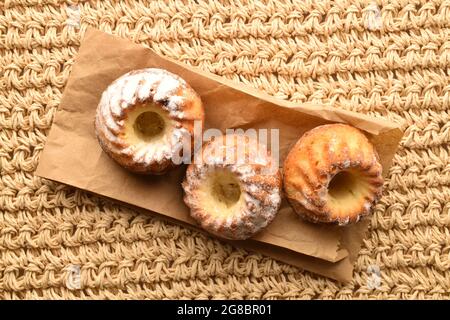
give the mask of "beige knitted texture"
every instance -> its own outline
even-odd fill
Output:
[[[96,1],[84,2],[48,0],[5,0],[0,5],[0,298],[282,298],[448,298],[450,294],[450,84],[450,1],[311,1],[234,1],[221,3],[209,1]],[[386,182],[384,195],[372,219],[372,227],[355,264],[354,280],[347,284],[340,284],[259,255],[230,247],[201,234],[123,208],[80,191],[35,177],[34,172],[71,69],[83,33],[89,26],[126,37],[150,47],[158,53],[222,76],[251,85],[279,98],[299,102],[313,101],[404,122],[405,134]],[[73,286],[72,267],[81,270],[79,286]]]

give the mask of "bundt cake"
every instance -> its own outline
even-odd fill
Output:
[[[290,151],[284,163],[284,189],[287,197],[294,210],[302,217],[313,222],[335,223],[341,225],[359,221],[362,216],[371,212],[375,203],[381,197],[383,180],[382,175],[382,168],[376,151],[366,136],[359,130],[351,126],[342,124],[331,124],[317,127],[304,134]]]
[[[114,81],[104,92],[97,108],[95,122],[95,132],[102,149],[119,164],[127,169],[137,173],[148,174],[161,174],[180,163],[173,161],[175,156],[182,158],[183,143],[192,143],[193,139],[194,120],[204,121],[204,109],[200,98],[196,92],[180,77],[165,70],[152,68],[148,68],[129,72]]]
[[[184,201],[190,209],[191,215],[205,230],[220,237],[234,240],[247,239],[268,225],[274,218],[280,207],[282,183],[279,171],[266,147],[247,135],[229,134],[214,139],[204,145],[195,158],[194,163],[189,165],[182,186],[185,192]]]

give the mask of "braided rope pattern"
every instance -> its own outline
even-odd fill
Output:
[[[447,298],[450,293],[450,0],[377,1],[371,2],[363,0],[243,1],[115,1],[4,0],[0,5],[0,298],[360,298]],[[340,284],[259,255],[236,249],[193,231],[133,212],[87,194],[34,176],[35,169],[82,36],[88,26],[126,37],[150,47],[157,52],[233,80],[249,84],[279,98],[300,102],[312,101],[405,122],[405,134],[385,186],[386,191],[372,219],[371,233],[364,243],[355,265],[354,281]],[[68,286],[70,265],[80,266],[80,289]],[[374,9],[381,8],[381,17]]]

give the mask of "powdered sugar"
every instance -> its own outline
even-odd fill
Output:
[[[336,151],[337,140],[335,134],[329,141],[328,146],[330,154],[331,153],[337,152]]]
[[[351,163],[352,162],[348,159],[347,159],[343,162],[342,166],[344,166],[342,167],[346,169],[350,167]]]
[[[183,97],[174,95],[167,98],[168,102],[162,107],[166,110],[173,116],[177,118],[184,118],[185,114],[184,113],[181,109],[181,107],[185,102],[185,98]]]
[[[129,73],[116,80],[113,84],[109,86],[105,93],[109,96],[109,104],[110,112],[116,117],[120,117],[127,109],[132,107],[139,101],[152,100],[162,104],[163,109],[169,112],[170,115],[182,119],[184,115],[181,111],[182,107],[185,102],[185,97],[175,95],[183,88],[186,87],[185,81],[163,70],[150,68],[142,70]]]
[[[151,93],[151,89],[160,78],[158,74],[150,73],[141,74],[140,85],[137,92],[137,98],[141,101],[145,101],[143,100],[148,99]]]
[[[121,100],[122,100],[124,104],[122,108],[126,108],[130,105],[135,104],[136,102],[137,93],[139,89],[139,84],[143,77],[141,74],[136,74],[131,76],[130,76],[122,80],[122,85]]]
[[[175,94],[176,92],[180,87],[180,82],[176,79],[172,77],[165,76],[160,82],[154,95],[154,100],[157,101],[161,101],[167,99],[171,96]]]
[[[280,192],[278,188],[274,188],[271,193],[268,197],[268,202],[272,204],[281,203],[281,201]]]

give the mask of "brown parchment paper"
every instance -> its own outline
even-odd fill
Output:
[[[96,108],[102,93],[111,82],[128,71],[148,67],[163,68],[181,76],[199,93],[205,106],[206,116],[206,126],[224,130],[228,128],[276,128],[280,130],[280,147],[281,163],[290,148],[304,132],[322,124],[333,122],[344,122],[365,130],[378,151],[386,174],[402,134],[395,124],[363,115],[319,105],[303,104],[299,105],[279,100],[251,88],[159,56],[145,47],[94,29],[88,29],[82,42],[38,166],[36,175],[73,186],[132,206],[148,213],[157,213],[173,221],[198,229],[182,199],[181,181],[186,167],[181,167],[162,176],[142,176],[133,174],[123,169],[103,153],[95,137],[93,123]],[[274,221],[263,231],[250,240],[233,242],[233,245],[260,252],[296,266],[342,281],[351,280],[353,260],[356,256],[368,225],[367,221],[345,228],[312,224],[299,219],[285,201]]]

